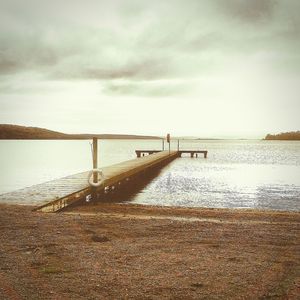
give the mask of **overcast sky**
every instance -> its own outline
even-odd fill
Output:
[[[174,135],[182,135],[208,137],[261,137],[266,134],[300,129],[300,0],[164,0],[95,1],[57,0],[46,1],[38,0],[0,0],[0,122],[42,127],[70,133],[122,133],[163,135],[168,132]]]

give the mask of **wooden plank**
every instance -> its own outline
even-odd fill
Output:
[[[30,202],[36,205],[40,205],[40,210],[48,212],[57,211],[64,207],[69,205],[90,194],[91,190],[87,181],[88,171],[76,174],[59,179],[54,180],[16,191],[0,195],[0,201],[18,204],[27,204],[30,197]],[[177,157],[178,153],[176,151],[172,151],[169,156],[169,151],[164,151],[140,158],[127,161],[107,167],[102,168],[105,178],[104,185],[97,189],[104,189],[104,187],[113,185],[123,180],[164,162]]]

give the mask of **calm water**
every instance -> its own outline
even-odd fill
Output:
[[[135,203],[197,207],[263,208],[268,209],[293,210],[300,211],[300,142],[254,141],[186,141],[181,143],[181,149],[208,149],[208,159],[183,157],[174,161],[162,170],[159,176],[154,179],[141,191],[129,200]],[[0,194],[17,189],[90,169],[92,164],[90,143],[86,141],[2,141],[0,143]],[[101,140],[99,144],[99,162],[101,167],[130,159],[135,158],[134,149],[161,149],[161,141],[121,140]],[[173,142],[171,147],[176,150],[177,142]],[[124,199],[120,195],[120,201],[129,201]]]

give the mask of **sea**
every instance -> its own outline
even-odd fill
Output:
[[[244,208],[293,211],[300,211],[300,141],[234,140],[180,140],[180,150],[187,150],[195,149],[209,151],[206,160],[202,155],[192,158],[187,155],[175,160],[163,168],[160,172],[133,195],[119,195],[119,202],[164,206],[201,207],[216,208]],[[85,140],[0,140],[0,195],[19,189],[40,183],[92,169],[92,162],[91,141]],[[100,168],[106,166],[136,158],[135,149],[142,149],[161,150],[162,146],[162,140],[98,140],[98,159]],[[177,150],[177,140],[171,140],[170,150]],[[30,204],[30,198],[28,202],[23,204]]]

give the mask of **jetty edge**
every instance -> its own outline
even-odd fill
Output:
[[[179,156],[178,155],[177,151],[162,151],[155,154],[136,159],[126,161],[106,167],[102,168],[102,171],[104,175],[103,183],[93,191],[93,188],[88,184],[87,180],[89,171],[82,174],[84,179],[86,182],[86,187],[74,193],[65,196],[38,207],[34,210],[45,212],[56,212],[87,197],[93,193],[97,193],[98,197],[112,189],[114,190],[139,176],[144,173],[156,168],[160,168],[167,164]]]

